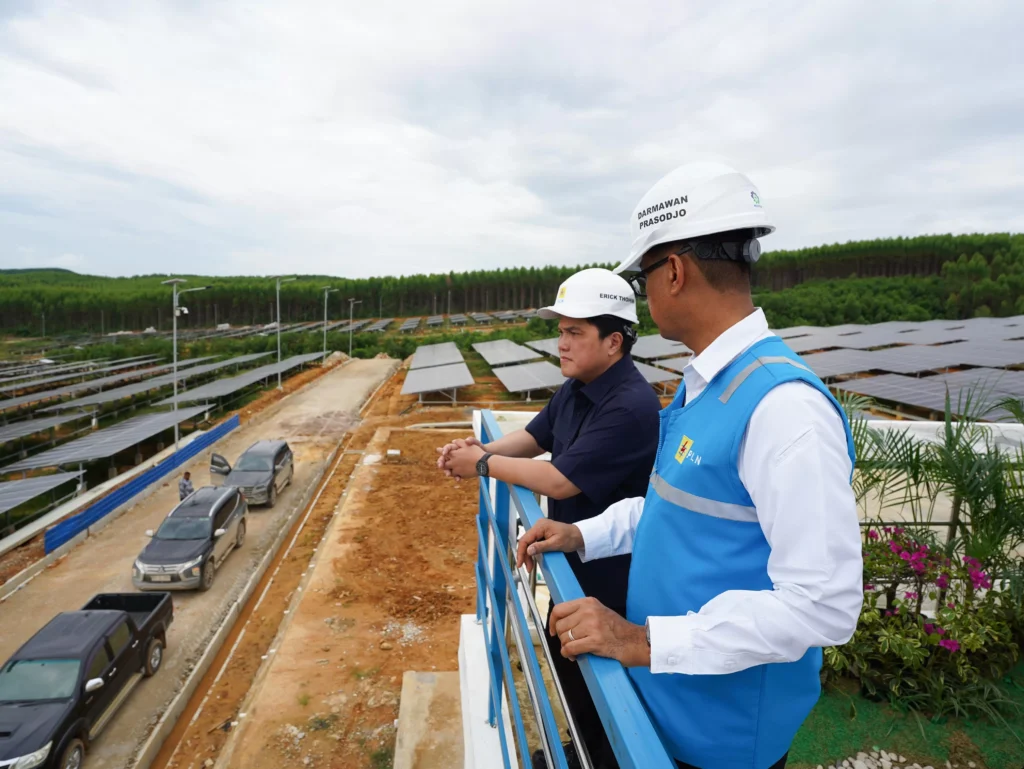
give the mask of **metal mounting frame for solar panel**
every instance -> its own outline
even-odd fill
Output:
[[[692,355],[681,355],[681,356],[665,359],[659,359],[654,362],[658,367],[670,370],[681,374],[686,366],[692,361]]]
[[[87,406],[115,402],[122,399],[174,384],[174,373],[167,374],[117,388],[108,390],[40,409],[41,413],[73,409],[80,409]],[[271,355],[270,351],[244,355],[218,362],[196,366],[178,372],[177,378],[180,383],[197,376],[246,363]]]
[[[401,391],[401,395],[419,395],[421,400],[424,393],[452,391],[452,400],[456,399],[457,388],[473,385],[475,380],[464,361],[443,365],[414,369],[408,371]]]
[[[536,351],[520,345],[507,339],[500,339],[491,341],[472,344],[473,349],[484,358],[487,363],[493,367],[539,359],[543,355]]]
[[[283,374],[291,369],[309,362],[322,358],[322,353],[318,352],[289,357],[280,363],[269,364],[233,377],[216,380],[178,395],[178,403],[192,403],[220,398],[234,393],[260,381],[277,375],[279,371]],[[174,401],[173,396],[160,401],[155,405],[171,405]]]
[[[448,365],[465,361],[461,352],[452,341],[438,344],[426,345],[418,347],[413,356],[410,366],[410,370]]]
[[[547,361],[539,361],[520,365],[495,368],[494,373],[501,383],[509,393],[526,392],[543,389],[554,389],[561,386],[565,379],[558,367]]]
[[[18,479],[0,483],[0,514],[6,513],[24,503],[42,495],[70,481],[77,481],[83,473],[81,470],[71,472],[62,472],[25,479]]]
[[[172,411],[142,415],[111,426],[70,442],[19,461],[0,469],[4,473],[48,467],[81,464],[110,457],[180,423],[204,413],[207,407],[202,406]]]
[[[631,351],[631,357],[646,360],[676,356],[689,351],[686,345],[663,338],[660,334],[639,336]]]
[[[542,353],[554,357],[559,358],[560,354],[558,350],[558,345],[559,339],[556,337],[548,339],[531,341],[524,344],[529,347]]]

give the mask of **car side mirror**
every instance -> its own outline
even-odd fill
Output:
[[[94,692],[98,690],[104,686],[104,680],[101,678],[94,678],[87,681],[85,685],[85,692],[90,693]]]
[[[217,538],[224,536],[227,533],[225,529],[221,528],[218,528],[214,533],[214,537]]]
[[[145,532],[145,535],[150,538],[153,538],[155,535],[155,531],[151,529],[147,529]]]

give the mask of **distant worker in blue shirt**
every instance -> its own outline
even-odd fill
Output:
[[[597,515],[616,502],[645,493],[657,446],[659,401],[652,388],[636,368],[629,353],[636,338],[637,319],[634,292],[623,278],[606,269],[585,269],[568,278],[559,288],[554,305],[540,310],[540,317],[559,320],[559,351],[561,371],[568,379],[527,427],[482,446],[474,439],[454,442],[440,449],[439,466],[450,475],[465,478],[481,475],[520,485],[548,497],[548,514],[552,520],[573,524]],[[596,769],[617,768],[612,750],[578,665],[562,657],[557,636],[548,639],[559,678],[577,728]],[[567,557],[584,592],[625,617],[630,557],[627,553],[587,564],[573,553]],[[550,451],[550,463],[532,459]],[[570,766],[579,766],[573,750],[569,748]],[[533,756],[535,766],[546,766],[542,755]]]
[[[706,769],[779,769],[784,766],[793,738],[820,695],[821,648],[846,643],[854,633],[863,601],[860,527],[851,482],[855,450],[846,416],[825,385],[769,327],[763,312],[752,304],[750,273],[760,253],[758,238],[774,230],[756,187],[741,173],[718,163],[694,163],[672,171],[651,189],[632,213],[632,252],[616,271],[627,273],[638,296],[647,297],[651,314],[664,337],[684,343],[694,352],[674,401],[662,412],[658,451],[647,494],[612,505],[602,515],[570,524],[543,519],[520,539],[518,560],[532,568],[536,554],[562,550],[588,564],[610,556],[632,553],[626,619],[591,598],[557,604],[550,617],[567,658],[589,653],[621,661],[679,767]]]

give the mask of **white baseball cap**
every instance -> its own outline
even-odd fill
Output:
[[[755,239],[776,230],[762,204],[758,189],[746,175],[727,165],[715,162],[694,162],[676,168],[661,179],[643,196],[633,212],[630,223],[632,244],[629,256],[615,269],[616,273],[639,270],[639,263],[646,252],[660,244],[737,230],[751,230]],[[749,261],[757,260],[755,255]]]
[[[632,288],[623,278],[609,270],[600,268],[589,268],[573,274],[560,285],[554,304],[538,310],[538,315],[545,319],[554,319],[562,317],[577,319],[588,319],[603,315],[611,315],[633,323],[638,322],[635,295]]]

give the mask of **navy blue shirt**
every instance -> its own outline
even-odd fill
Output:
[[[572,523],[599,515],[610,505],[625,498],[645,496],[658,445],[660,403],[651,386],[638,371],[628,354],[589,384],[568,378],[539,414],[525,428],[544,450],[551,452],[553,465],[582,492],[565,500],[548,499],[548,517],[561,522]],[[567,558],[585,594],[596,598],[610,608],[625,614],[630,555],[619,556],[583,563],[576,553],[566,553]]]

